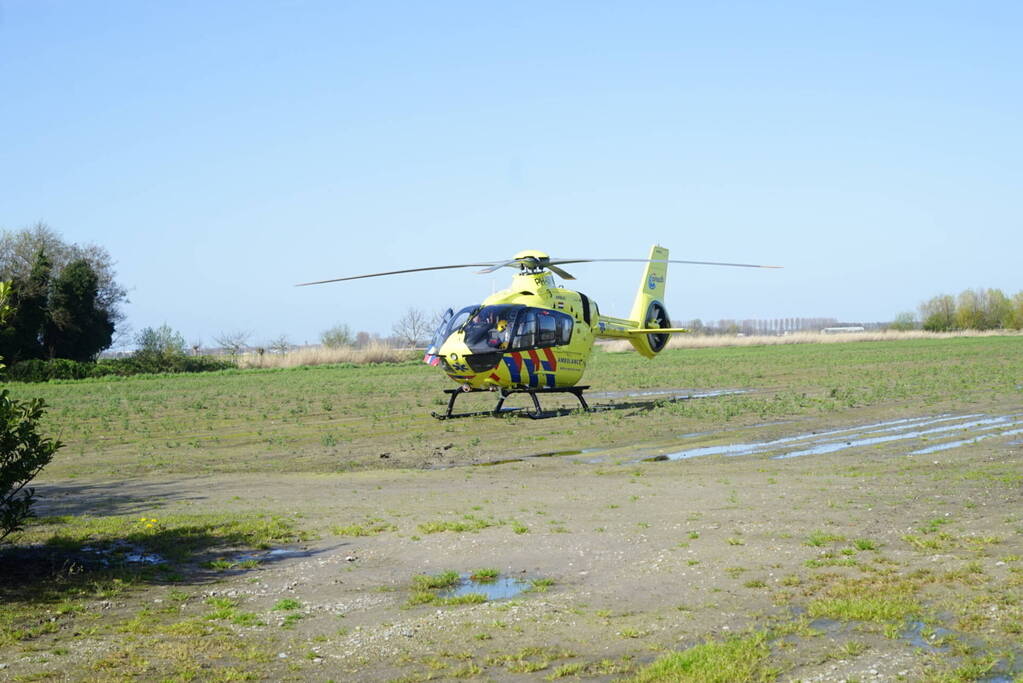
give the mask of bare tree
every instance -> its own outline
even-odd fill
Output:
[[[416,347],[427,338],[432,329],[429,318],[423,311],[411,307],[394,325],[391,330],[404,346]]]
[[[293,346],[286,335],[283,334],[270,341],[267,345],[272,352],[283,355],[290,351]]]
[[[248,347],[248,342],[251,336],[251,331],[238,331],[229,333],[222,333],[214,338],[214,341],[221,347],[229,352],[233,356],[237,355]]]
[[[321,344],[329,348],[340,348],[352,345],[353,337],[349,326],[345,324],[339,324],[321,333],[320,338]]]

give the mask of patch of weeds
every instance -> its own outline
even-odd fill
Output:
[[[231,622],[239,626],[248,626],[252,627],[265,625],[255,613],[238,612],[231,618]]]
[[[834,542],[841,542],[845,540],[843,536],[834,534],[830,534],[819,530],[811,533],[805,542],[805,545],[816,547],[821,547]]]
[[[397,530],[397,526],[393,524],[381,521],[376,521],[372,522],[368,522],[364,525],[358,524],[353,524],[345,526],[336,525],[331,528],[332,533],[337,536],[356,537],[364,537]]]
[[[805,561],[804,565],[809,568],[818,568],[836,566],[856,566],[859,564],[857,560],[850,557],[836,557],[831,553],[826,553],[817,558],[813,558]]]
[[[581,663],[568,663],[560,666],[554,669],[549,675],[544,678],[547,680],[555,680],[570,676],[576,676],[584,672],[586,669],[585,665]]]
[[[301,602],[295,599],[289,598],[284,598],[276,602],[272,609],[275,611],[287,611],[300,609],[302,606]]]
[[[936,532],[941,526],[949,524],[952,520],[948,517],[937,517],[925,522],[920,528],[921,533],[927,534]]]
[[[434,604],[450,606],[473,604],[481,604],[487,602],[487,596],[481,593],[467,593],[462,595],[440,598],[442,597],[435,597]]]
[[[734,546],[740,546],[745,545],[745,541],[743,539],[736,537],[730,537],[726,540],[728,544]]]
[[[522,534],[529,533],[529,528],[524,524],[518,521],[512,521],[512,529],[515,534]]]
[[[530,586],[527,590],[540,593],[545,592],[556,583],[554,579],[549,578],[530,579]]]
[[[457,584],[461,578],[457,571],[449,570],[435,575],[427,575],[425,574],[413,576],[413,588],[420,591],[429,590],[433,590],[451,587]]]
[[[853,545],[857,550],[864,551],[873,551],[878,549],[879,545],[875,542],[872,539],[856,539],[853,541]]]
[[[746,581],[743,585],[748,588],[764,588],[767,584],[762,580],[755,579],[753,580]]]
[[[240,602],[234,599],[223,597],[210,597],[205,602],[214,609],[205,617],[210,620],[221,620],[232,619],[237,613],[236,608]]]
[[[825,617],[845,621],[859,621],[880,623],[891,622],[902,623],[906,618],[920,613],[921,608],[914,594],[914,587],[907,582],[892,581],[882,582],[865,579],[845,579],[833,583],[825,589],[825,595],[812,600],[807,607],[807,613],[812,617]]]
[[[488,658],[487,663],[493,665],[501,665],[511,673],[530,673],[547,669],[553,661],[574,657],[572,653],[544,647],[526,647],[514,653],[503,655],[496,655]]]
[[[423,523],[418,525],[419,530],[426,534],[438,533],[448,531],[459,533],[466,532],[474,532],[497,525],[497,522],[468,514],[463,516],[461,520],[436,521]]]
[[[619,661],[606,658],[590,664],[586,667],[586,673],[595,676],[609,676],[625,674],[632,670],[631,656],[626,655]]]
[[[431,604],[439,597],[434,593],[430,591],[415,591],[409,598],[406,605],[410,607],[426,604]]]
[[[406,607],[428,604],[450,606],[484,603],[488,600],[484,593],[469,593],[457,596],[445,597],[439,596],[436,591],[441,589],[453,587],[461,581],[460,573],[449,570],[435,575],[418,575],[413,578],[413,592],[406,604]],[[486,573],[493,572],[496,579],[497,574],[496,570],[479,570]]]
[[[489,568],[485,568],[481,569],[477,569],[470,574],[470,579],[478,583],[487,583],[496,581],[500,574],[497,569]]]
[[[294,627],[297,622],[303,618],[303,615],[299,613],[293,613],[286,615],[281,625],[285,629],[290,629]]]
[[[447,676],[458,679],[459,678],[466,678],[477,677],[482,673],[482,669],[474,663],[469,663],[458,668],[452,669],[447,672]]]
[[[253,569],[260,566],[259,560],[252,559],[239,561],[220,558],[203,564],[206,567],[218,571],[227,571],[239,569]]]
[[[925,551],[950,549],[955,546],[955,537],[949,534],[943,532],[934,536],[922,536],[907,534],[902,536],[902,540],[915,548],[915,549]]]
[[[867,644],[861,641],[847,641],[840,646],[837,651],[840,659],[854,658],[865,652],[869,647]]]
[[[777,674],[766,667],[766,660],[770,652],[765,632],[757,632],[746,636],[738,636],[723,640],[711,640],[683,651],[666,655],[640,670],[631,680],[635,683],[652,683],[666,681],[681,683],[732,683],[736,681],[761,681],[772,680]]]

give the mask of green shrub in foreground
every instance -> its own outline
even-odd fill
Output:
[[[34,488],[26,488],[28,483],[49,463],[56,451],[63,446],[60,441],[41,436],[37,430],[37,425],[44,411],[45,403],[40,399],[17,401],[10,398],[7,391],[3,389],[0,393],[0,541],[21,528],[25,519],[31,516],[31,506],[34,501]]]

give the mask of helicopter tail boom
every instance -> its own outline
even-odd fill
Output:
[[[666,248],[655,245],[651,249],[650,255],[628,320],[601,315],[595,333],[599,337],[623,338],[628,339],[640,354],[651,359],[666,346],[671,333],[685,333],[686,329],[672,327],[663,302],[665,290],[668,252]]]

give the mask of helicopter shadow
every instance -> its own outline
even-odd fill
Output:
[[[499,412],[483,411],[468,414],[464,416],[479,416],[488,415],[498,417],[516,416],[534,419],[544,419],[589,413],[620,411],[632,411],[636,414],[649,412],[670,404],[723,396],[750,393],[751,390],[729,389],[719,390],[676,392],[653,391],[649,392],[600,392],[588,396],[589,400],[612,399],[608,402],[590,403],[586,410],[575,406],[567,406],[543,410],[538,414],[530,412],[525,408],[516,407],[506,408]],[[614,400],[616,399],[633,399],[631,400]]]

